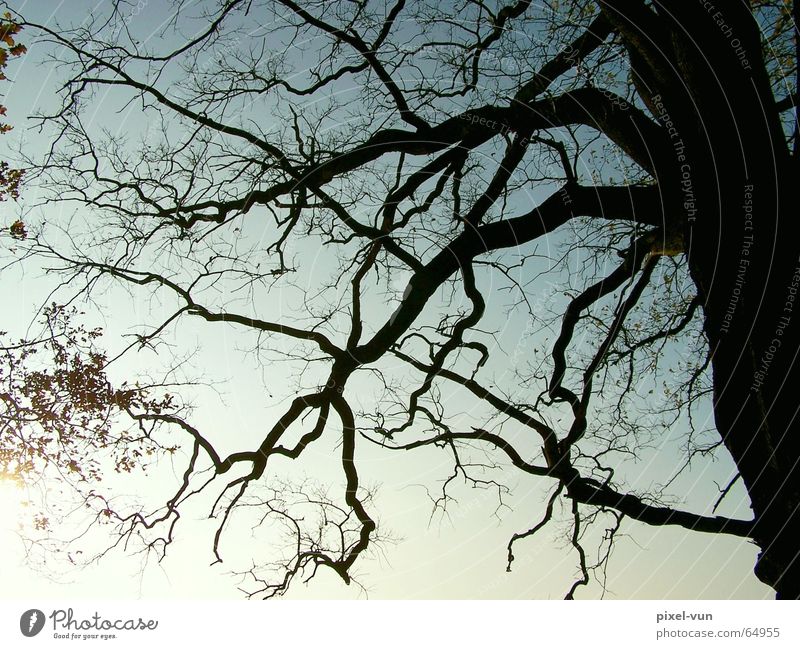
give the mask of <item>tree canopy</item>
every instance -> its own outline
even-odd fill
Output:
[[[20,27],[58,81],[57,101],[32,118],[44,145],[21,149],[20,160],[32,198],[13,263],[46,269],[59,282],[42,313],[42,335],[4,343],[0,468],[21,480],[65,483],[86,513],[81,530],[105,529],[113,541],[164,556],[192,502],[205,502],[217,525],[208,543],[215,561],[224,560],[225,537],[235,525],[282,532],[282,547],[244,572],[247,593],[268,598],[328,567],[349,584],[359,557],[391,539],[373,507],[374,487],[360,480],[364,455],[439,451],[452,467],[431,497],[433,508],[448,509],[458,483],[493,491],[501,504],[516,476],[538,477],[550,490],[526,528],[509,534],[507,568],[544,526],[566,522],[578,576],[564,591],[569,600],[595,576],[603,584],[614,543],[629,521],[737,537],[760,548],[755,574],[784,598],[800,597],[797,402],[790,391],[797,373],[798,246],[790,228],[798,205],[797,32],[795,3],[781,1],[563,0],[557,2],[245,0],[174,1],[168,12],[127,1],[112,2],[81,23],[42,22],[14,14],[3,26],[6,44]],[[263,426],[255,432],[202,423],[198,382],[185,365],[194,330],[240,339],[248,360],[262,369]],[[111,473],[156,472],[159,502],[117,498]],[[107,319],[127,337],[107,348],[90,309],[121,290],[131,298]],[[306,480],[290,480],[291,468],[327,446],[324,470]],[[716,485],[702,467],[720,456],[733,472]],[[751,512],[734,505],[725,516],[726,496],[737,490],[748,497]],[[180,466],[174,480],[157,471],[165,465]]]
[[[10,58],[19,57],[27,51],[24,44],[16,42],[16,38],[22,27],[13,20],[10,13],[6,12],[0,19],[0,82],[7,80],[4,71]],[[0,202],[9,198],[16,199],[19,195],[19,188],[22,178],[21,170],[13,168],[5,161],[0,161]],[[15,238],[22,238],[25,234],[24,224],[20,221],[15,221],[9,227],[9,234]],[[12,128],[8,123],[0,122],[0,134],[8,133]],[[0,116],[6,116],[6,108],[0,103]]]

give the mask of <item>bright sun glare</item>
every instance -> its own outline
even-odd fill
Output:
[[[0,475],[0,554],[3,558],[3,562],[0,568],[0,598],[13,596],[15,579],[14,577],[16,566],[20,564],[22,547],[17,533],[19,525],[24,517],[26,508],[25,502],[26,498],[24,489],[16,482]]]
[[[4,533],[16,529],[24,510],[24,493],[20,486],[12,480],[0,478],[0,539],[4,540]]]

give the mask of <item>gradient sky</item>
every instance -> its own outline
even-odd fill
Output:
[[[568,547],[566,517],[552,524],[539,536],[516,545],[514,571],[506,573],[506,545],[511,534],[529,528],[541,515],[551,482],[514,472],[508,474],[513,493],[499,512],[495,494],[463,486],[456,489],[459,499],[446,517],[433,516],[425,488],[433,489],[452,471],[448,456],[432,449],[395,453],[360,444],[359,463],[362,484],[381,484],[373,510],[399,540],[359,560],[355,572],[371,598],[561,598],[576,575],[576,556]],[[766,598],[773,594],[751,575],[757,548],[737,538],[688,532],[680,528],[654,528],[627,520],[608,569],[608,598]],[[0,550],[6,559],[0,566],[0,597],[237,597],[236,581],[224,573],[229,565],[210,567],[212,527],[205,520],[182,520],[176,545],[162,565],[151,565],[142,572],[140,559],[114,554],[97,567],[68,572],[53,581],[22,564],[22,546],[12,530],[14,520],[6,515],[0,525]],[[234,328],[197,326],[187,321],[173,337],[175,343],[200,349],[190,368],[216,381],[224,400],[207,391],[197,391],[202,403],[193,422],[202,430],[224,430],[234,448],[240,440],[254,439],[279,410],[281,401],[265,399],[264,390],[279,393],[287,379],[281,366],[260,367],[245,350],[254,338]],[[22,117],[50,105],[58,74],[43,61],[45,52],[31,45],[29,55],[12,65],[4,90],[9,121],[17,127],[3,147],[23,137],[30,152],[43,146],[34,131],[26,130]],[[0,328],[22,334],[53,282],[31,267],[24,272],[16,268],[2,272],[0,299],[6,306]],[[169,305],[152,302],[145,293],[129,296],[118,290],[88,309],[87,318],[106,327],[111,342],[140,315],[169,313]],[[714,481],[724,486],[734,472],[731,461],[721,455],[719,461],[702,463],[675,486],[675,493],[689,493],[685,507],[700,512],[715,500]],[[526,317],[502,315],[502,296],[488,291],[489,307],[482,327],[500,330],[499,341],[505,352],[529,343]],[[13,2],[8,5],[30,19],[49,23],[56,16],[68,22],[93,6],[90,2]],[[335,435],[308,449],[298,469],[275,462],[275,470],[315,476],[324,482],[338,479],[329,466]],[[307,586],[297,583],[288,597],[363,598],[364,592],[324,571]],[[627,476],[639,485],[670,476],[680,458],[657,447],[646,453]],[[147,39],[168,16],[167,3],[152,2],[133,18],[130,27]],[[238,557],[246,564],[257,545],[244,530],[223,541],[223,556],[236,567]],[[109,118],[131,135],[147,127],[135,108],[116,116],[102,102],[98,104],[98,124]],[[723,515],[748,517],[746,495],[738,485],[725,502]],[[327,261],[316,258],[320,251],[299,244],[294,252],[312,261],[305,271],[324,274]],[[183,469],[178,461],[174,467],[164,466],[149,479],[153,486],[176,475]],[[0,512],[14,512],[16,494],[0,493]],[[601,591],[595,582],[576,593],[581,598],[598,597]],[[541,286],[534,297],[550,303],[555,299],[551,286]],[[11,222],[24,207],[5,204],[3,220]],[[665,435],[663,446],[682,434],[679,425]],[[453,392],[447,401],[456,410],[464,396]],[[368,306],[391,313],[392,306],[375,301]],[[61,218],[51,206],[40,218]],[[34,202],[36,189],[26,190],[25,201]],[[124,375],[133,365],[123,365],[112,370]],[[157,357],[144,358],[141,363],[157,363]],[[469,406],[464,399],[465,419],[469,421]],[[118,489],[136,489],[121,481]]]

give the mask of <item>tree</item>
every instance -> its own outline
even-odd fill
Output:
[[[26,52],[26,48],[23,44],[15,42],[15,38],[21,29],[20,25],[14,22],[10,13],[6,12],[0,19],[0,81],[6,80],[4,71],[8,63],[9,57],[18,57]],[[11,168],[6,161],[0,161],[0,202],[11,198],[16,199],[19,195],[19,189],[22,178],[22,170]],[[15,220],[9,227],[9,234],[16,239],[25,238],[25,226],[21,220]],[[0,122],[0,134],[4,134],[10,131],[12,127],[5,123]],[[6,108],[0,103],[0,116],[5,116]]]
[[[51,145],[42,158],[28,157],[26,174],[42,188],[44,224],[28,237],[24,263],[43,263],[63,278],[61,290],[89,300],[118,285],[161,301],[124,355],[157,346],[187,321],[257,336],[251,355],[293,376],[280,412],[253,446],[198,427],[180,386],[112,387],[108,358],[91,346],[61,354],[96,377],[105,421],[115,412],[137,424],[142,435],[45,434],[39,449],[22,435],[17,455],[34,454],[42,465],[54,462],[47,445],[76,441],[66,459],[83,472],[93,450],[158,459],[189,443],[180,482],[154,512],[113,506],[90,478],[72,481],[86,504],[126,539],[141,533],[146,548],[166,551],[186,503],[212,492],[216,558],[228,524],[239,514],[285,522],[292,551],[271,567],[253,562],[251,595],[283,594],[294,579],[328,566],[348,582],[355,561],[380,538],[359,473],[357,445],[399,451],[436,447],[452,456],[453,472],[434,502],[444,508],[455,480],[505,493],[502,478],[516,471],[549,481],[553,488],[542,517],[508,543],[510,570],[517,542],[539,531],[565,501],[581,572],[566,598],[606,565],[614,538],[626,519],[751,540],[761,549],[754,573],[782,598],[800,598],[800,465],[796,399],[800,264],[790,216],[798,206],[797,8],[790,2],[617,1],[415,3],[231,0],[201,4],[180,2],[149,41],[141,6],[116,1],[111,12],[74,27],[13,19],[34,34],[64,77],[59,108],[37,118]],[[628,486],[626,464],[672,427],[683,430],[684,471],[704,456],[727,452],[737,471],[709,513],[696,513],[669,500],[668,484]],[[338,499],[325,490],[273,481],[282,459],[299,460],[324,439],[336,439],[344,488]],[[713,512],[739,480],[747,491],[753,519],[719,516]],[[514,353],[503,350],[503,321],[529,321]],[[590,526],[605,530],[595,564],[583,548]],[[46,209],[68,203],[81,209],[59,225]],[[14,408],[31,410],[33,397],[22,376]],[[697,421],[713,407],[713,431]],[[134,445],[152,445],[150,457]]]

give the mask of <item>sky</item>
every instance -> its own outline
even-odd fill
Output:
[[[444,516],[434,513],[426,490],[435,490],[452,469],[447,455],[428,450],[400,453],[359,445],[359,467],[362,484],[380,485],[372,510],[396,539],[360,559],[355,571],[359,584],[347,586],[329,571],[290,590],[289,598],[438,598],[561,599],[576,576],[576,556],[569,548],[564,515],[541,534],[516,546],[513,570],[506,572],[506,546],[512,533],[528,529],[541,516],[551,483],[514,472],[507,477],[512,490],[499,508],[496,493],[457,485],[457,500]],[[0,487],[0,550],[6,559],[0,566],[0,597],[225,598],[241,597],[236,578],[226,572],[242,568],[261,547],[261,538],[244,527],[227,536],[222,547],[225,563],[211,567],[211,523],[203,519],[203,509],[190,510],[178,529],[175,546],[161,564],[142,565],[142,558],[115,551],[98,565],[45,575],[24,562],[24,546],[15,531],[15,519],[26,511],[19,501],[29,496]],[[627,521],[609,565],[606,597],[623,599],[768,598],[773,594],[751,575],[757,548],[737,538],[688,532],[680,528],[655,528]],[[278,413],[289,370],[276,364],[260,365],[249,351],[255,340],[234,327],[202,327],[190,323],[167,334],[170,343],[198,351],[185,371],[214,380],[216,391],[198,389],[197,423],[201,429],[219,431],[221,445],[239,449],[245,440],[259,440],[259,432]],[[44,142],[22,117],[52,106],[59,72],[46,62],[46,49],[30,44],[30,55],[12,65],[3,102],[16,129],[8,144],[24,140],[26,152],[41,150]],[[5,306],[1,329],[24,332],[55,280],[30,266],[4,270],[0,282],[0,299]],[[168,314],[171,303],[143,293],[108,292],[87,308],[87,318],[102,325],[119,349],[118,337],[134,320]],[[483,326],[500,330],[499,343],[511,355],[516,346],[534,344],[526,317],[503,315],[503,295],[488,285],[489,306]],[[686,507],[704,507],[715,498],[708,485],[727,483],[734,467],[724,456],[719,461],[702,463],[675,486],[690,494]],[[642,454],[630,477],[645,481],[672,474],[679,458],[664,449],[681,435],[680,423]],[[78,21],[82,10],[103,11],[107,6],[82,2],[59,3],[13,2],[9,6],[27,17],[50,25],[54,19]],[[296,477],[313,476],[325,484],[336,483],[329,461],[336,449],[332,439],[309,448],[298,468],[275,464],[276,474],[284,471]],[[94,128],[116,123],[118,130],[134,139],[148,129],[147,117],[132,107],[119,114],[111,111],[115,98],[98,98]],[[169,15],[166,3],[142,3],[131,10],[129,27],[147,39]],[[297,243],[294,253],[306,262],[307,283],[330,268],[325,251],[310,243]],[[176,479],[182,468],[178,460],[174,466],[162,466],[149,477],[145,489]],[[745,493],[737,487],[727,500],[725,515],[748,516]],[[3,205],[3,219],[12,221],[37,199],[36,188],[29,189],[20,205]],[[72,206],[49,206],[36,217],[56,220],[71,214]],[[367,304],[380,323],[395,306],[374,300]],[[543,284],[532,297],[552,306],[557,298],[552,288]],[[120,480],[114,485],[121,492],[143,497],[140,484]],[[263,306],[279,313],[299,296],[287,289],[280,303]],[[470,405],[454,391],[445,397],[456,410],[462,404],[468,422]],[[577,593],[586,598],[600,597],[600,586],[595,583]],[[158,354],[144,355],[136,363],[158,365]],[[122,364],[113,370],[122,376],[139,366]],[[368,391],[354,394],[369,403]]]

